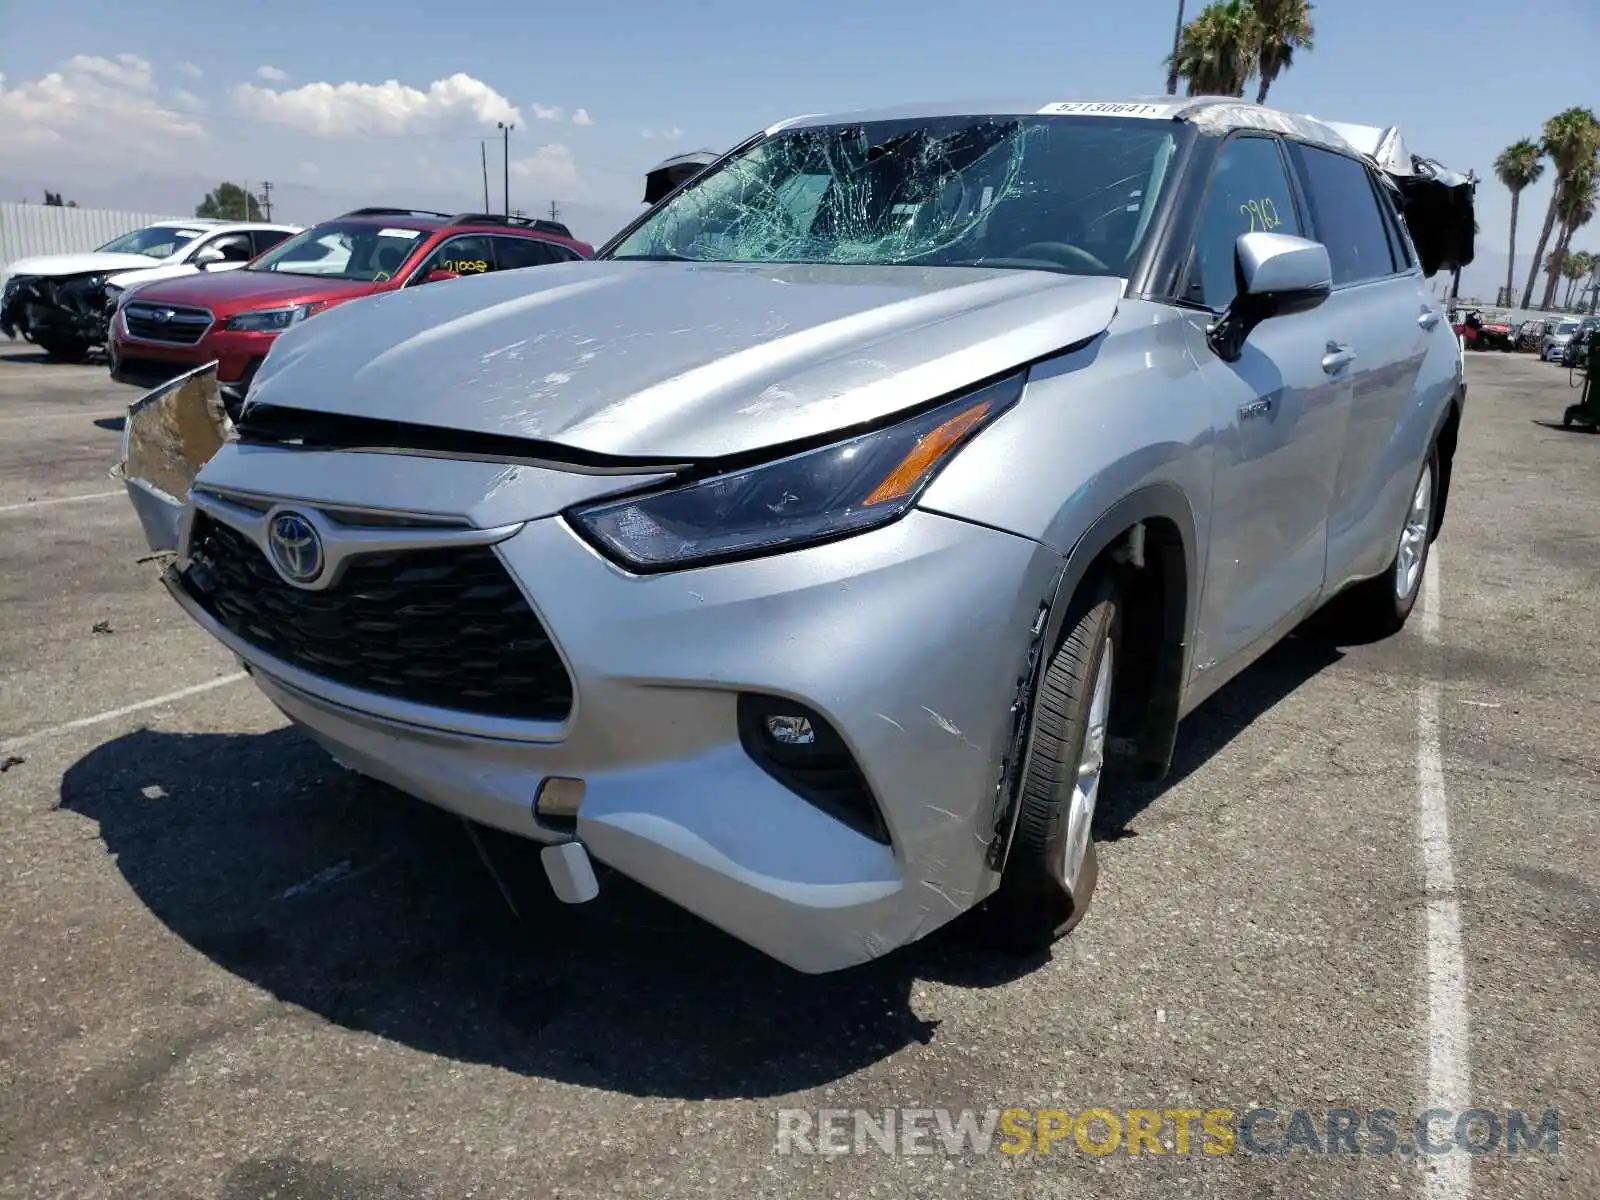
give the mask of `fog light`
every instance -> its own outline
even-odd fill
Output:
[[[737,700],[737,719],[740,744],[754,763],[789,790],[861,834],[885,845],[890,843],[889,833],[871,790],[842,737],[823,715],[788,698],[744,693]]]
[[[534,810],[536,818],[555,824],[571,825],[576,820],[586,789],[586,783],[580,779],[552,777],[543,781],[536,796]]]
[[[785,745],[810,745],[815,743],[816,737],[815,731],[809,717],[789,714],[768,714],[764,719],[766,733],[775,742]]]

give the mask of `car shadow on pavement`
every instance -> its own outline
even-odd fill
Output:
[[[1113,840],[1136,835],[1129,827],[1132,821],[1169,789],[1183,781],[1288,695],[1344,656],[1325,636],[1316,635],[1314,622],[1301,630],[1277,644],[1247,669],[1218,690],[1179,725],[1172,762],[1166,777],[1154,784],[1130,784],[1107,792],[1096,815],[1095,828],[1097,840]]]
[[[286,728],[260,735],[178,734],[141,730],[105,743],[70,767],[62,781],[60,807],[98,821],[103,841],[138,898],[173,932],[221,966],[281,999],[343,1025],[449,1058],[626,1093],[694,1098],[776,1095],[831,1082],[935,1034],[910,1005],[917,978],[977,988],[1011,981],[1044,963],[989,954],[960,933],[943,930],[882,960],[829,976],[801,976],[614,874],[604,876],[599,900],[570,908],[552,897],[532,842],[491,831],[478,832],[521,917],[514,915],[457,818],[337,767],[305,737]]]

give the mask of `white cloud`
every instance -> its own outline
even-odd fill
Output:
[[[572,115],[572,120],[574,124],[581,126],[591,126],[595,123],[592,117],[585,108],[577,108]]]
[[[235,104],[241,113],[262,120],[291,125],[322,137],[354,133],[393,134],[452,123],[488,125],[501,120],[520,124],[521,114],[504,96],[482,81],[462,72],[432,83],[423,91],[391,79],[380,84],[317,82],[282,91],[241,83],[231,91]]]
[[[298,173],[304,176],[314,178],[320,174],[320,168],[318,164],[311,160],[303,160],[297,164],[297,169]]]
[[[646,128],[640,129],[640,136],[646,140],[678,141],[683,137],[683,131],[679,128],[675,126],[658,130]]]
[[[271,65],[260,65],[255,72],[257,77],[263,80],[273,82],[283,82],[289,77],[286,71]]]
[[[11,86],[0,76],[0,154],[15,151],[49,154],[58,160],[75,159],[112,162],[165,156],[178,149],[190,149],[205,140],[205,130],[195,119],[168,106],[159,95],[151,63],[135,55],[123,53],[114,59],[85,55],[74,56],[58,70]]]
[[[582,181],[581,176],[570,150],[562,144],[554,143],[538,147],[532,155],[511,161],[510,174],[534,186],[536,190],[545,193],[558,193],[557,198],[569,198],[581,191]]]
[[[204,73],[201,67],[189,61],[182,61],[177,65],[177,69],[180,74],[192,79],[198,79],[202,78]]]
[[[564,113],[560,107],[545,106],[536,102],[531,105],[531,110],[535,119],[546,121],[559,121],[563,119]]]
[[[205,112],[205,103],[200,97],[184,88],[179,87],[172,90],[171,94],[174,101],[178,106],[192,112]]]

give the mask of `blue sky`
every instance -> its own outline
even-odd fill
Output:
[[[1161,90],[1176,6],[1168,0],[1089,5],[1033,0],[813,0],[804,6],[728,0],[669,5],[629,0],[543,5],[484,0],[465,6],[397,0],[279,0],[265,7],[168,0],[154,7],[90,0],[42,4],[0,0],[0,193],[10,200],[48,184],[100,205],[187,210],[216,179],[276,180],[279,215],[311,221],[356,201],[463,207],[482,203],[478,137],[498,138],[493,119],[513,107],[521,118],[512,137],[513,204],[533,210],[557,199],[580,234],[598,239],[637,209],[643,171],[668,153],[701,146],[720,148],[783,115],[925,99],[996,96],[1109,97]],[[1536,136],[1543,118],[1571,104],[1600,105],[1593,64],[1600,38],[1600,6],[1593,0],[1549,0],[1525,11],[1485,0],[1331,0],[1316,7],[1317,47],[1274,87],[1270,103],[1332,119],[1401,125],[1415,149],[1488,176],[1495,152],[1518,136]],[[1508,201],[1492,180],[1480,188],[1481,253],[1504,252]],[[1531,247],[1549,187],[1525,197],[1522,245]],[[500,203],[499,145],[489,145],[491,199]],[[1600,246],[1599,224],[1579,244]]]

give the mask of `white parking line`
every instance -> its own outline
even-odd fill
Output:
[[[1426,896],[1425,939],[1428,1019],[1428,1044],[1425,1105],[1458,1114],[1470,1106],[1469,1020],[1461,941],[1460,907],[1456,889],[1440,740],[1441,689],[1437,678],[1425,678],[1420,688],[1418,716],[1419,838]],[[1450,1153],[1423,1159],[1428,1168],[1425,1190],[1430,1200],[1462,1200],[1470,1194],[1471,1157],[1456,1147]],[[1438,544],[1433,545],[1423,582],[1421,633],[1425,643],[1436,647],[1440,641],[1440,557]],[[1446,1135],[1441,1123],[1435,1123],[1434,1140]]]
[[[55,421],[73,419],[90,422],[115,418],[126,418],[127,408],[103,411],[76,409],[68,409],[19,414],[0,415],[0,424],[20,423],[25,422],[32,424],[42,421]]]
[[[39,499],[5,505],[0,505],[0,514],[47,506],[87,501],[127,495],[125,488],[117,490],[64,497]]]
[[[246,678],[246,672],[240,671],[150,699],[58,725],[49,727],[0,743],[0,755],[61,734],[107,722],[138,712],[170,703],[219,688]]]

